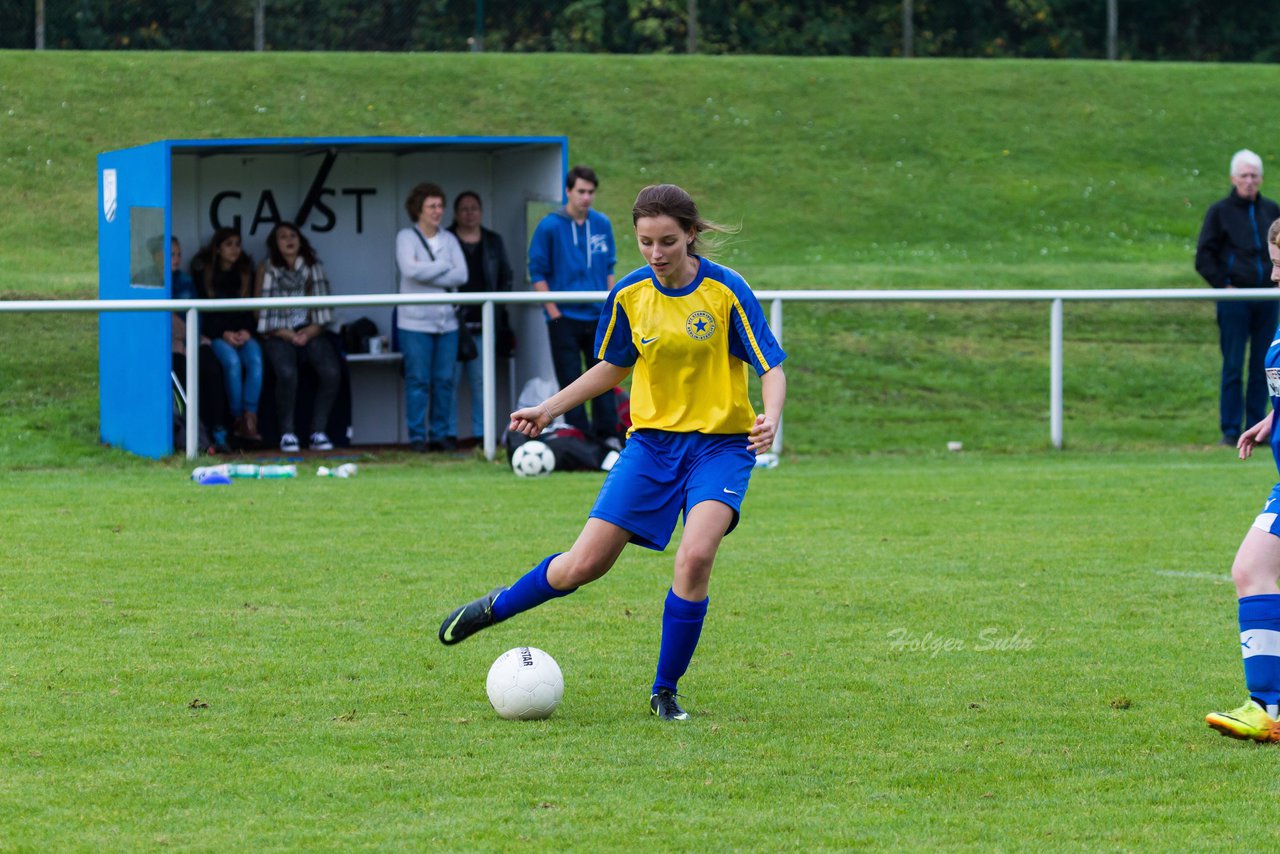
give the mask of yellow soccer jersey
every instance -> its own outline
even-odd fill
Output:
[[[748,433],[756,417],[748,396],[748,364],[760,375],[781,363],[786,357],[766,323],[761,306],[743,278],[732,270],[700,257],[698,273],[690,284],[676,291],[663,287],[647,265],[623,277],[612,289],[596,333],[596,357],[620,367],[634,367],[630,399],[633,428],[716,434]]]

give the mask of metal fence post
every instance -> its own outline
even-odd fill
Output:
[[[255,0],[254,7],[254,48],[255,52],[263,52],[265,48],[265,0]]]
[[[1050,391],[1051,401],[1050,418],[1051,442],[1054,448],[1059,449],[1063,448],[1063,299],[1055,298],[1051,302],[1050,381]]]
[[[483,414],[484,419],[483,446],[485,459],[493,461],[496,451],[496,439],[494,425],[496,410],[495,400],[496,388],[494,345],[494,323],[495,309],[493,300],[486,300],[482,305],[482,332],[480,353],[482,360]],[[470,404],[474,407],[477,402],[473,400]]]
[[[190,308],[186,313],[185,344],[186,376],[185,452],[187,460],[194,460],[198,455],[199,403],[200,392],[198,363],[199,349],[199,316],[197,308]]]

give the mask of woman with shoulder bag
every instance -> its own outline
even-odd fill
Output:
[[[467,280],[458,290],[465,292],[511,291],[513,274],[501,235],[481,225],[483,213],[481,199],[476,192],[468,190],[459,194],[454,201],[454,221],[449,229],[458,239],[466,260]],[[482,333],[481,305],[459,306],[460,321],[465,322],[462,330],[472,342],[469,352],[461,341],[454,378],[460,392],[464,373],[466,379],[471,407],[471,435],[476,442],[484,436],[483,403],[483,369],[475,345]],[[495,323],[499,330],[508,329],[505,306],[497,305],[495,313]],[[449,437],[457,439],[457,405],[455,400],[449,423]]]
[[[455,306],[448,304],[400,305],[396,322],[400,349],[404,357],[406,419],[411,448],[417,452],[450,450],[457,444],[449,438],[449,424],[454,395],[453,380],[458,348],[458,322]],[[395,248],[400,294],[435,294],[452,292],[466,282],[467,268],[463,252],[455,235],[440,228],[445,208],[445,194],[437,184],[423,183],[414,187],[405,203],[405,210],[415,225],[397,232]],[[429,434],[427,420],[430,409]]]

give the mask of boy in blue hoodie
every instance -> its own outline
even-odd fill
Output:
[[[530,244],[528,270],[534,289],[540,291],[609,291],[615,282],[616,246],[610,220],[592,207],[599,180],[591,168],[579,165],[572,168],[566,176],[566,205],[544,217],[535,230]],[[602,303],[548,303],[544,307],[556,379],[561,388],[566,387],[599,361],[594,350],[595,334]],[[592,419],[589,425],[585,407],[581,404],[565,414],[566,421],[587,435],[617,448],[619,431],[614,396],[611,390],[591,400]]]

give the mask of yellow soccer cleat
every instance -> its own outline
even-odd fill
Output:
[[[1271,742],[1280,741],[1280,722],[1273,718],[1253,701],[1249,700],[1239,708],[1228,712],[1214,712],[1207,715],[1206,720],[1208,725],[1222,734],[1236,739],[1248,739],[1260,742]]]

